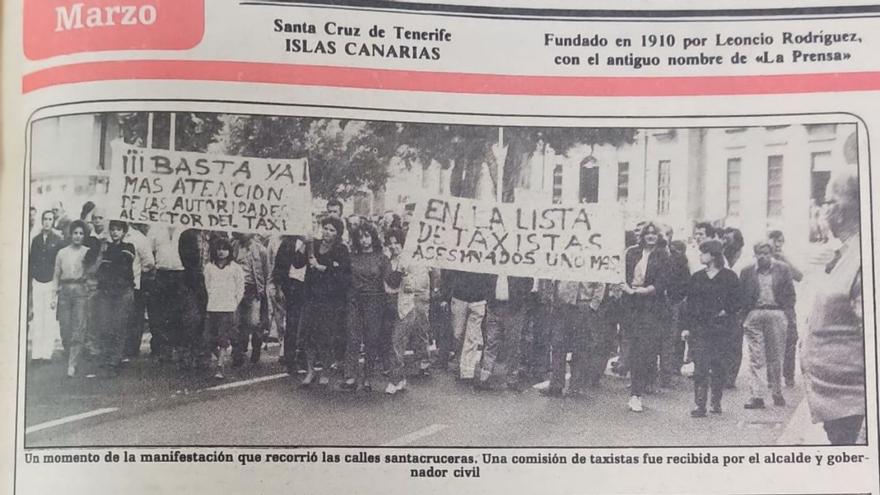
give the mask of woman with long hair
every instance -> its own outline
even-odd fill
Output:
[[[307,373],[301,385],[308,388],[318,376],[319,385],[329,385],[329,377],[322,375],[323,369],[333,361],[333,335],[343,323],[343,317],[351,270],[350,258],[348,248],[342,243],[341,236],[344,229],[343,221],[335,217],[327,217],[321,220],[322,237],[313,241],[309,246],[309,262],[305,276],[306,300],[301,318],[301,335],[307,358]]]
[[[656,375],[662,325],[667,324],[669,309],[666,302],[665,293],[669,269],[669,255],[667,250],[662,247],[660,231],[656,223],[648,222],[640,229],[638,245],[631,247],[625,254],[626,282],[623,288],[626,298],[624,305],[629,311],[626,330],[631,346],[630,364],[631,382],[631,395],[628,405],[632,412],[643,412],[642,396],[648,392]]]
[[[352,245],[350,288],[348,292],[347,311],[347,330],[348,342],[345,371],[346,380],[340,387],[344,390],[350,391],[357,388],[356,378],[358,374],[359,362],[362,346],[364,355],[364,367],[361,385],[364,389],[371,389],[369,381],[374,363],[380,354],[382,330],[384,322],[383,313],[385,301],[385,281],[390,272],[390,262],[383,252],[382,243],[375,227],[369,223],[363,223],[351,231]]]
[[[706,267],[692,275],[687,288],[687,298],[682,337],[688,340],[694,364],[694,393],[696,408],[691,411],[691,417],[706,417],[707,390],[711,389],[711,412],[718,414],[722,413],[721,400],[726,381],[727,366],[724,358],[728,355],[737,322],[737,315],[739,308],[739,277],[731,270],[725,267],[721,241],[711,239],[702,242],[699,247],[701,263]]]

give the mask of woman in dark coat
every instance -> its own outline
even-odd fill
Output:
[[[625,257],[626,265],[626,284],[623,289],[625,295],[624,306],[629,314],[626,331],[631,345],[630,367],[631,377],[631,395],[628,405],[632,412],[643,412],[641,396],[647,392],[656,376],[657,361],[663,325],[669,324],[669,309],[665,294],[670,264],[668,251],[660,244],[660,231],[656,224],[649,222],[642,227],[639,237],[639,244],[627,250]]]
[[[707,391],[711,388],[711,412],[718,414],[722,412],[721,401],[726,379],[727,368],[725,358],[730,352],[737,322],[739,283],[737,275],[725,266],[722,242],[715,240],[707,240],[700,244],[700,260],[706,267],[693,274],[688,285],[683,336],[688,340],[694,364],[694,388],[696,408],[691,412],[691,417],[706,417]]]
[[[305,275],[306,298],[301,321],[301,335],[306,352],[308,369],[302,385],[308,387],[332,360],[333,336],[344,323],[345,308],[351,268],[348,248],[341,241],[341,234],[344,228],[342,221],[334,217],[328,217],[321,221],[322,239],[313,241],[309,247],[309,263]],[[329,377],[319,376],[319,384],[326,386],[329,382]]]

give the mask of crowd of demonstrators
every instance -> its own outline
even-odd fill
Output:
[[[785,405],[784,386],[794,386],[797,345],[796,284],[805,277],[785,251],[785,235],[777,230],[747,244],[740,229],[696,221],[688,241],[673,239],[671,228],[647,220],[626,233],[625,280],[618,284],[551,280],[435,269],[406,263],[400,258],[408,224],[393,211],[371,218],[345,214],[342,203],[331,200],[316,221],[318,235],[257,236],[105,221],[103,209],[91,202],[84,204],[79,220],[69,220],[60,202],[38,216],[32,209],[30,268],[32,358],[36,364],[52,357],[56,335],[67,353],[67,375],[81,375],[89,354],[112,376],[137,353],[148,321],[151,353],[158,361],[208,371],[223,380],[231,369],[258,362],[269,334],[283,343],[280,362],[307,387],[328,386],[340,391],[370,390],[380,381],[389,395],[406,390],[409,375],[452,370],[459,381],[481,391],[502,387],[518,393],[535,381],[549,381],[542,393],[551,397],[582,396],[598,385],[610,360],[613,373],[630,378],[628,408],[636,413],[645,410],[645,397],[659,387],[673,387],[684,363],[693,362],[694,418],[722,412],[723,390],[734,386],[743,360],[743,347],[748,345],[749,410]],[[858,358],[862,343],[858,243],[858,184],[846,176],[830,183],[829,229],[842,246],[819,289],[819,299],[810,319],[802,362],[814,417],[825,422],[831,441],[849,441],[864,412],[864,366]],[[832,336],[842,331],[852,338],[845,343]]]

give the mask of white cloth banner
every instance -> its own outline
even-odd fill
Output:
[[[447,197],[433,197],[417,204],[412,218],[403,254],[414,263],[445,269],[550,279],[615,283],[623,281],[624,223],[617,206],[604,208],[600,204],[546,205],[483,202],[470,199]]]
[[[312,200],[307,159],[268,159],[141,148],[113,142],[112,165],[109,187],[108,218],[134,222],[155,223],[211,230],[222,230],[268,234],[306,234],[312,231]]]

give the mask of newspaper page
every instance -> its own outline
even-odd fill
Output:
[[[880,6],[858,1],[591,2],[318,0],[26,0],[2,2],[2,218],[0,370],[3,493],[340,493],[879,494],[874,196],[879,189],[869,153],[880,145]]]

